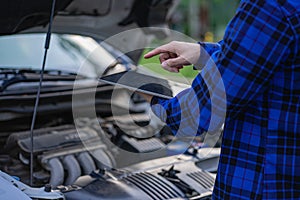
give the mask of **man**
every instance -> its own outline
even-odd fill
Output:
[[[213,194],[213,199],[300,199],[300,50],[300,0],[243,0],[240,4],[235,16],[227,27],[223,40],[216,44],[201,43],[197,44],[174,42],[161,46],[146,54],[145,59],[159,54],[163,68],[176,73],[185,65],[192,64],[204,67],[192,84],[191,88],[182,92],[175,98],[169,100],[148,96],[144,96],[151,102],[154,113],[165,121],[170,126],[174,133],[187,130],[190,124],[197,123],[197,128],[193,129],[194,133],[200,134],[209,129],[211,123],[215,124],[215,128],[219,127],[218,114],[225,110],[226,114],[219,167]],[[225,102],[226,108],[216,105],[218,112],[212,114],[212,96],[220,103]],[[214,64],[221,77],[222,83],[216,78],[218,73],[214,69]],[[226,95],[222,96],[222,92],[218,92],[223,85]],[[199,117],[192,118],[196,114],[195,109],[199,110]],[[209,54],[214,62],[211,62],[205,51]],[[213,115],[217,115],[216,122],[212,120]],[[208,91],[214,87],[214,95]],[[218,82],[214,86],[210,86],[214,81]]]

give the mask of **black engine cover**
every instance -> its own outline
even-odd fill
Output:
[[[210,173],[202,170],[195,166],[195,162],[187,157],[183,156],[179,159],[176,157],[163,158],[145,162],[140,164],[125,168],[120,171],[107,171],[103,174],[98,176],[86,176],[79,179],[74,185],[69,188],[64,188],[63,192],[65,193],[66,199],[76,200],[83,199],[97,200],[106,199],[124,200],[125,199],[141,199],[145,200],[150,199],[162,200],[169,199],[210,199],[212,193],[215,177]]]

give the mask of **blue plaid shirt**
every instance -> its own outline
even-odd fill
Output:
[[[191,88],[184,91],[174,98],[170,100],[154,97],[151,102],[154,113],[167,123],[176,134],[179,130],[184,134],[200,134],[212,127],[212,130],[218,128],[222,120],[218,116],[225,108],[226,114],[219,167],[213,194],[214,199],[300,199],[300,48],[300,0],[243,0],[240,4],[235,16],[228,25],[222,42],[216,44],[200,43],[215,62],[207,61],[205,66],[193,82]],[[216,99],[216,113],[212,117],[212,95]],[[225,97],[217,90],[223,87],[225,91]],[[214,86],[207,85],[207,80],[215,82]],[[218,80],[217,73],[221,75],[222,81]],[[201,116],[195,117],[198,110]],[[209,92],[212,87],[216,93]],[[214,63],[218,70],[213,70]],[[225,103],[226,107],[218,106]]]

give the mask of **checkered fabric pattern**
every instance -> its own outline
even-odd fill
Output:
[[[300,50],[300,0],[243,0],[240,4],[235,16],[228,25],[222,42],[214,44],[200,43],[202,47],[210,54],[214,62],[207,61],[206,65],[193,82],[191,88],[184,91],[174,98],[169,100],[154,97],[151,102],[153,112],[168,124],[174,133],[191,134],[195,133],[200,134],[209,129],[209,124],[213,123],[212,130],[218,128],[220,124],[218,114],[225,109],[217,105],[226,104],[226,114],[220,161],[213,194],[213,199],[300,199]],[[216,111],[212,116],[212,96],[216,101]],[[225,87],[226,96],[222,96],[217,90]],[[222,81],[218,80],[217,71],[221,74]],[[212,88],[215,93],[209,93]],[[214,63],[218,70],[214,70]],[[200,117],[195,113],[200,112]]]

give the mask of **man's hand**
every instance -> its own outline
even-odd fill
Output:
[[[176,72],[178,73],[180,69],[187,65],[196,64],[198,61],[200,54],[200,45],[195,43],[190,43],[173,41],[165,45],[163,45],[151,51],[144,56],[145,59],[150,58],[157,55],[161,55],[160,56],[159,58],[163,68],[171,72]]]

